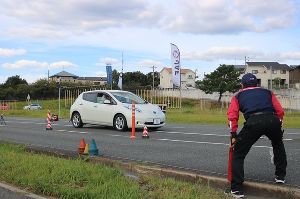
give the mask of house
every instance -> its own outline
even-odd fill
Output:
[[[50,81],[60,82],[77,83],[88,84],[101,85],[105,85],[107,82],[107,78],[105,77],[80,77],[65,71],[62,71],[58,73],[49,77]]]
[[[293,65],[291,66],[290,67],[289,76],[290,82],[289,80],[290,86],[291,88],[295,88],[300,89],[300,65]]]
[[[288,88],[289,86],[290,81],[289,74],[290,68],[289,66],[285,64],[281,64],[277,62],[246,62],[246,66],[245,64],[244,69],[243,71],[240,66],[239,69],[242,73],[240,77],[240,78],[246,73],[251,73],[256,75],[258,81],[258,85],[265,88]],[[272,86],[270,83],[272,79]]]
[[[195,82],[196,76],[195,72],[189,69],[181,69],[181,87],[182,89],[189,88],[195,88]],[[173,88],[172,75],[172,68],[170,68],[164,67],[160,72],[160,88]]]

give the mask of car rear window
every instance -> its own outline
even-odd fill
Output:
[[[97,93],[84,93],[83,96],[83,100],[86,100],[87,101],[96,103],[96,99]]]

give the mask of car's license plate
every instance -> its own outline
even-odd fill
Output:
[[[153,124],[160,124],[160,119],[159,118],[155,118],[154,120],[153,118]]]

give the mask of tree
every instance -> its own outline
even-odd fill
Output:
[[[137,72],[127,72],[123,74],[123,89],[126,90],[130,90],[132,91],[142,86],[146,86],[146,85],[151,83],[147,82],[147,76],[141,72],[139,71],[135,71]]]
[[[160,76],[159,72],[154,72],[154,87],[158,87],[160,83]],[[147,86],[151,85],[152,88],[153,84],[153,72],[149,72],[146,76],[147,76],[147,85],[144,86]]]
[[[197,83],[198,87],[206,93],[212,94],[214,92],[218,92],[219,94],[218,102],[220,102],[223,94],[227,91],[230,92],[236,92],[240,87],[240,82],[239,77],[240,73],[239,71],[235,69],[233,65],[226,65],[224,64],[219,66],[216,70],[209,74],[206,74],[203,80],[201,81],[197,81]]]
[[[28,85],[27,81],[24,79],[20,78],[20,76],[18,75],[10,77],[8,77],[8,78],[4,84],[5,87],[14,87],[20,84],[24,84]]]

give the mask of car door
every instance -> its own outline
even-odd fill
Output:
[[[107,125],[111,125],[112,123],[115,112],[116,103],[115,102],[110,96],[108,93],[103,92],[99,92],[98,91],[96,100],[97,102],[95,108],[92,112],[93,121],[94,119],[97,123]],[[105,100],[109,100],[111,102],[108,104],[104,104]]]
[[[80,112],[81,116],[83,121],[89,123],[94,123],[95,121],[93,115],[93,113],[95,109],[97,104],[96,103],[97,92],[88,92],[83,94],[83,99]]]

